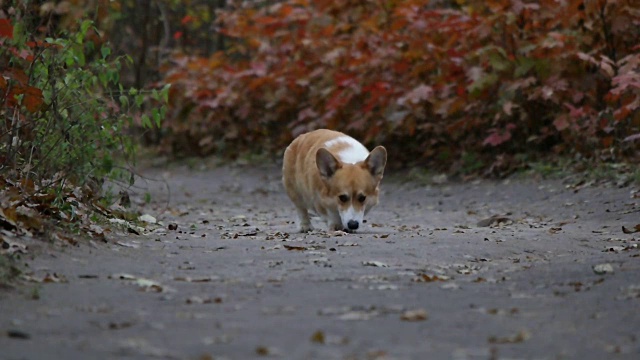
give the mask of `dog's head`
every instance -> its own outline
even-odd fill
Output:
[[[382,146],[378,146],[370,153],[366,159],[354,164],[343,163],[325,148],[320,148],[316,154],[316,163],[321,177],[326,187],[326,191],[322,194],[324,203],[332,209],[337,209],[341,220],[342,226],[346,231],[355,231],[362,224],[365,214],[378,203],[379,185],[384,173],[387,157],[386,149]]]

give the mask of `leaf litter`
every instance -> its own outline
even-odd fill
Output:
[[[38,183],[26,178],[18,181],[13,181],[0,175],[0,180],[3,190],[0,194],[0,255],[13,255],[17,253],[26,253],[30,243],[39,238],[45,238],[58,244],[76,246],[79,239],[88,237],[107,243],[107,235],[122,229],[128,233],[143,234],[148,232],[148,227],[159,223],[152,215],[145,214],[138,217],[133,210],[126,209],[120,204],[105,205],[101,189],[93,183],[88,183],[82,186],[76,186],[66,183],[55,177]],[[136,248],[136,244],[121,242],[117,245]],[[56,192],[52,185],[60,182],[67,185],[56,187]],[[71,234],[70,228],[78,229],[79,233]],[[138,226],[134,221],[138,221],[146,226]]]

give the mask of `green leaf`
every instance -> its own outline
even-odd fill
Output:
[[[105,59],[111,54],[111,50],[110,48],[106,46],[102,46],[101,49],[102,58]]]
[[[515,69],[514,74],[514,76],[518,78],[523,76],[527,74],[536,64],[536,63],[535,59],[530,58],[526,57],[522,57],[518,59],[518,64]]]
[[[161,91],[163,100],[164,103],[168,103],[169,97],[169,92],[171,85],[172,84],[166,84],[162,89]]]
[[[142,122],[142,126],[145,128],[152,128],[152,124],[150,119],[148,115],[144,114],[141,117]]]
[[[469,93],[473,96],[479,96],[482,91],[495,84],[496,84],[499,79],[498,75],[494,74],[487,74],[471,84],[468,88]]]
[[[498,71],[503,71],[508,69],[512,65],[506,57],[503,49],[499,48],[497,52],[490,52],[488,56],[489,56],[489,62],[494,69]]]
[[[26,39],[25,28],[24,24],[20,21],[16,21],[14,25],[13,26],[13,34],[14,42],[18,44],[19,44],[23,43]]]
[[[136,95],[134,99],[135,99],[135,103],[137,107],[141,107],[144,101],[144,96],[141,94],[137,94],[139,95]]]
[[[92,25],[92,21],[88,20],[84,20],[81,25],[81,33],[83,36],[83,38],[86,34],[88,30],[91,26]]]
[[[109,173],[113,168],[113,159],[107,155],[105,155],[102,159],[102,169],[105,173]]]
[[[158,110],[156,109],[155,108],[152,112],[152,115],[156,125],[159,129],[161,123],[162,117]]]
[[[119,100],[122,107],[128,107],[129,105],[129,101],[128,97],[124,95],[120,95]]]

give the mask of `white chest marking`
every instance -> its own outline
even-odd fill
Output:
[[[349,145],[343,149],[336,154],[343,163],[355,164],[366,159],[370,152],[360,143],[356,140],[348,136],[343,136],[328,141],[323,145],[330,150],[332,146],[336,145],[339,143],[344,143]]]

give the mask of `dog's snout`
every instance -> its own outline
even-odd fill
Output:
[[[354,220],[349,220],[347,224],[349,229],[351,230],[355,230],[358,229],[359,225],[359,222]]]

